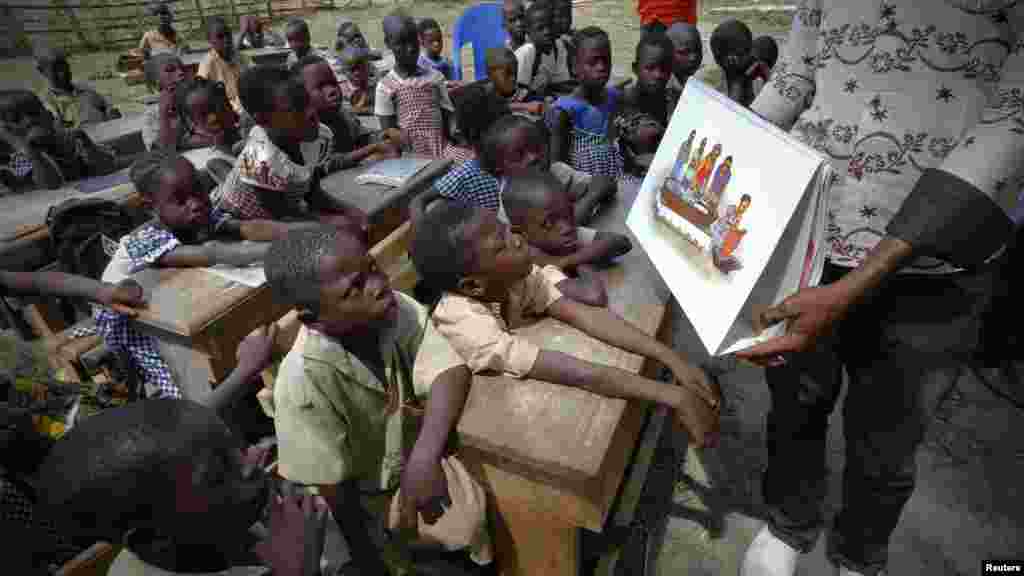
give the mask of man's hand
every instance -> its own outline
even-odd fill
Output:
[[[422,513],[426,524],[434,524],[444,513],[444,507],[451,507],[451,500],[445,476],[440,459],[419,455],[414,450],[402,474],[399,499],[400,513],[398,529],[403,538],[410,541],[418,538],[418,514]]]
[[[764,366],[776,366],[785,363],[785,355],[813,349],[818,339],[832,331],[836,323],[843,319],[853,301],[852,296],[841,281],[826,286],[803,289],[776,306],[765,310],[755,322],[760,327],[767,327],[782,321],[789,321],[786,334],[742,351],[736,353],[736,357]]]
[[[323,552],[327,506],[319,497],[308,494],[283,499],[276,495],[272,496],[270,515],[269,538],[256,546],[254,550],[272,569],[275,576],[311,576],[319,574],[320,560]]]
[[[132,279],[126,279],[117,284],[104,283],[99,295],[99,302],[114,311],[130,317],[136,317],[139,309],[145,307],[144,292],[142,286]]]
[[[258,328],[249,334],[239,345],[237,350],[238,368],[248,375],[254,375],[269,366],[278,331],[277,323],[271,323],[266,327]]]

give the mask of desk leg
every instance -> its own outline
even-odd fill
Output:
[[[580,543],[579,527],[570,526],[523,508],[499,504],[499,517],[495,525],[496,530],[495,541],[497,561],[501,576],[577,576],[579,571]]]

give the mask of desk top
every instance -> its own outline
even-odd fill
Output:
[[[607,398],[578,389],[533,380],[476,376],[458,427],[461,442],[543,474],[576,482],[585,482],[599,478],[606,459],[610,456],[613,437],[628,405],[624,400]],[[604,209],[594,222],[595,228],[628,234],[633,241],[633,250],[603,274],[612,310],[648,334],[655,335],[665,315],[670,294],[639,244],[626,229],[625,218],[638,189],[636,184],[620,184],[618,201]],[[641,371],[644,360],[640,357],[601,343],[558,321],[549,318],[517,331],[528,339],[547,348],[634,372]]]
[[[406,202],[421,189],[425,181],[433,179],[448,171],[452,160],[438,159],[425,167],[403,186],[397,188],[376,184],[356,184],[355,178],[367,171],[373,164],[367,164],[333,174],[321,180],[321,188],[334,199],[343,201],[364,211],[371,219],[397,203]]]
[[[127,136],[138,133],[141,134],[144,123],[144,115],[137,114],[103,122],[85,125],[81,127],[94,143],[108,143]]]
[[[147,308],[140,311],[135,321],[143,325],[188,338],[197,335],[236,306],[259,291],[267,289],[266,285],[254,288],[229,280],[202,268],[150,268],[136,274],[132,277],[142,285],[148,302]]]

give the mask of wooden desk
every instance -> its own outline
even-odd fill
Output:
[[[347,203],[362,210],[368,215],[370,223],[370,244],[374,246],[408,219],[408,207],[410,200],[448,170],[452,162],[446,159],[437,159],[417,173],[405,186],[397,188],[374,184],[356,184],[355,178],[366,171],[370,165],[366,165],[336,173],[322,180],[321,186],[325,192],[333,198]]]
[[[644,403],[605,398],[580,390],[539,381],[477,376],[474,380],[458,429],[464,462],[486,486],[499,517],[496,538],[499,565],[503,575],[576,575],[579,567],[579,527],[601,532],[637,440],[646,407]],[[611,309],[650,335],[661,334],[670,294],[634,238],[634,249],[604,274]],[[545,347],[635,372],[650,370],[645,359],[598,342],[555,320],[547,319],[517,332]],[[596,228],[626,233],[625,215],[636,193],[636,186],[620,187],[620,199],[598,216]]]
[[[243,50],[244,54],[248,55],[253,65],[283,66],[287,60],[288,56],[291,52],[290,48],[284,47],[267,47],[258,49],[247,49]]]
[[[83,130],[93,142],[110,146],[120,155],[128,155],[137,154],[145,151],[145,146],[141,136],[144,122],[144,115],[139,114],[103,122],[84,125]]]

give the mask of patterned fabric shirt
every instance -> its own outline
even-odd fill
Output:
[[[397,116],[397,124],[410,139],[412,148],[416,154],[433,158],[441,157],[446,143],[442,111],[454,112],[454,108],[446,87],[444,77],[434,69],[420,70],[416,76],[402,77],[393,68],[376,86],[375,115],[385,117]]]
[[[500,185],[497,178],[483,170],[478,160],[474,159],[461,163],[446,174],[434,184],[436,191],[443,197],[450,200],[456,200],[483,207],[491,210],[498,211],[501,205],[500,196]]]
[[[171,370],[161,355],[156,340],[151,336],[139,332],[133,325],[128,317],[105,307],[94,305],[94,316],[97,331],[110,349],[127,353],[144,384],[147,398],[183,398],[182,389],[174,380]],[[122,238],[117,249],[102,277],[103,282],[117,283],[144,269],[151,267],[163,256],[182,244],[168,229],[151,221]],[[228,214],[214,208],[210,218],[215,232],[229,220]]]
[[[908,0],[800,0],[788,41],[769,81],[751,107],[754,111],[829,157],[836,172],[826,235],[831,262],[846,267],[858,266],[883,236],[925,169],[932,168],[962,180],[1009,211],[1024,180],[1024,50],[1024,3],[1007,0],[935,0],[928,2]],[[921,258],[904,271],[921,273],[953,271],[952,266],[938,260]]]
[[[549,110],[546,121],[552,130],[558,125],[559,114],[563,111],[568,113],[571,125],[570,146],[568,153],[568,162],[574,169],[595,176],[621,177],[623,168],[623,160],[616,143],[610,142],[608,136],[609,125],[621,99],[621,92],[609,87],[606,101],[602,106],[597,107],[581,99],[571,96],[560,97]]]

